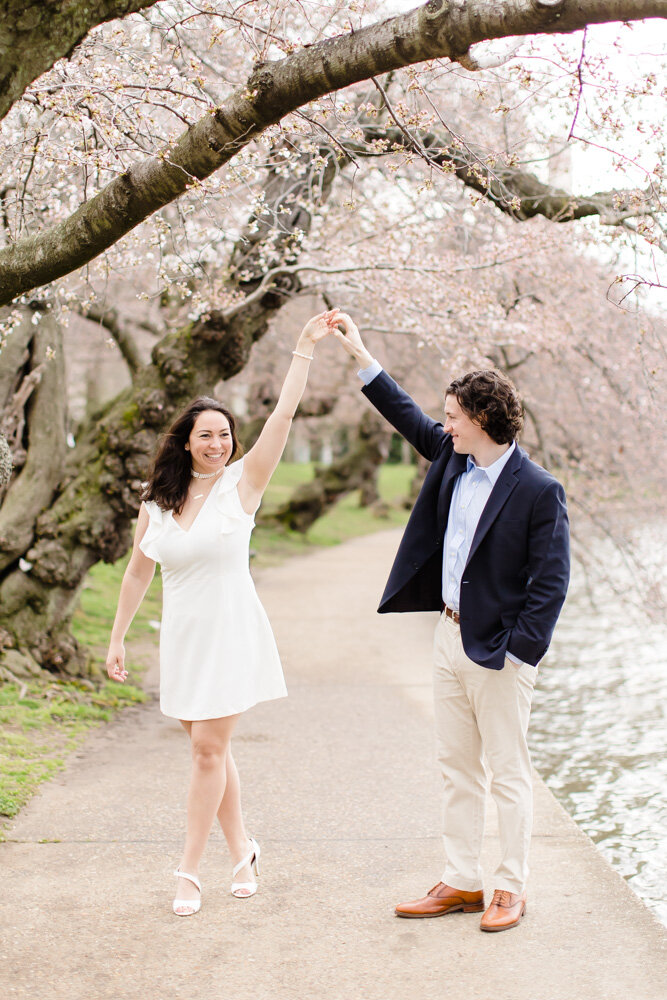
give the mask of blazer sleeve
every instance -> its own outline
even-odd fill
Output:
[[[369,384],[362,387],[362,391],[384,418],[428,461],[432,461],[440,454],[443,444],[449,437],[444,431],[443,425],[425,414],[415,401],[383,369]]]
[[[535,502],[530,525],[527,599],[508,638],[508,650],[518,658],[534,665],[545,655],[567,592],[570,570],[569,524],[564,489],[555,479],[543,488]]]

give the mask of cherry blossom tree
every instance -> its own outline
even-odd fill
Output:
[[[185,104],[176,109],[172,100],[166,107],[188,128],[156,150],[159,141],[128,106],[124,108],[125,125],[115,121],[109,136],[117,160],[122,160],[115,147],[123,130],[130,147],[143,146],[146,156],[126,156],[127,162],[96,195],[36,234],[15,238],[0,253],[0,304],[7,304],[18,295],[57,278],[92,260],[155,211],[201,184],[261,134],[301,107],[361,80],[429,60],[447,58],[475,70],[474,46],[483,41],[511,36],[571,33],[596,23],[664,15],[663,0],[525,0],[491,4],[490,0],[471,0],[465,4],[432,0],[415,10],[341,34],[337,30],[346,5],[334,4],[325,13],[326,25],[316,26],[316,41],[302,45],[288,4],[238,4],[225,5],[218,37],[225,34],[225,12],[234,29],[241,23],[251,42],[247,55],[257,58],[253,71],[215,103],[201,95],[207,79],[200,74],[184,81],[178,67],[173,67],[179,84],[165,87],[164,72],[157,90],[168,90]],[[542,192],[529,187],[523,200],[518,192],[506,200],[507,177],[472,168],[475,162],[458,167],[471,182],[486,192],[493,191],[492,179],[500,185],[498,201],[513,211],[555,211]],[[189,52],[181,50],[179,28],[200,11],[209,12],[203,31],[215,33],[216,5],[166,4],[155,7],[157,16],[167,21],[174,56],[188,66]],[[626,201],[598,195],[584,210],[592,214],[615,210],[626,211]],[[83,90],[65,114],[78,122],[87,115],[86,103],[96,96]],[[267,26],[246,21],[245,8],[267,15]],[[32,73],[17,73],[13,87],[18,99],[23,80],[27,83]],[[43,60],[46,65],[64,46],[49,46]],[[106,75],[97,96],[106,99],[110,81]],[[31,33],[35,45],[39,41],[43,15]],[[113,14],[113,3],[102,6],[100,21]],[[42,103],[53,106],[54,93],[47,87]],[[281,38],[274,27],[282,21],[287,22]],[[190,71],[201,69],[201,59],[189,64]],[[572,211],[568,205],[558,204],[555,212]],[[289,52],[280,59],[270,59],[276,51]],[[70,32],[64,44],[78,39]],[[102,133],[90,141],[105,141]],[[17,38],[22,21],[17,17]]]
[[[621,99],[620,85],[599,95],[578,32],[596,23],[664,15],[664,2],[538,0],[435,2],[382,21],[383,3],[214,3],[166,0],[159,3],[105,3],[74,19],[70,4],[7,4],[0,49],[20,44],[4,71],[1,93],[0,282],[4,342],[0,356],[0,408],[16,471],[0,509],[0,639],[29,665],[85,673],[89,662],[67,627],[85,573],[98,559],[115,560],[127,549],[145,464],[166,421],[192,396],[238,376],[286,303],[305,291],[355,306],[365,328],[408,375],[419,356],[438,382],[448,370],[490,359],[527,376],[534,442],[560,464],[583,464],[576,444],[551,433],[555,420],[540,382],[576,362],[600,370],[601,384],[639,391],[614,373],[603,336],[587,345],[578,339],[565,258],[583,269],[571,246],[576,238],[595,270],[603,232],[662,254],[663,195],[661,162],[629,168],[627,180],[580,195],[534,165],[549,158],[549,132],[537,109],[551,108],[563,141],[563,118],[601,128],[600,144],[612,146],[605,122]],[[131,383],[77,431],[75,448],[67,450],[62,325],[74,310],[105,326],[126,360]],[[537,46],[536,35],[554,46],[542,62],[495,45],[509,37]],[[605,331],[605,288],[597,278],[587,322]],[[151,317],[118,308],[120,287],[134,286]],[[155,344],[148,364],[132,338],[139,322],[153,326]],[[658,326],[638,338],[652,366],[660,366]],[[637,106],[656,89],[647,76]]]

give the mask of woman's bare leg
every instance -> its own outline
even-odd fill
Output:
[[[179,868],[190,874],[197,875],[201,858],[214,820],[225,794],[227,779],[227,757],[232,733],[239,716],[235,715],[217,719],[181,723],[189,733],[191,742],[192,767],[187,804],[187,820],[186,841]],[[185,900],[198,898],[197,888],[188,880],[178,879],[177,898]]]
[[[232,860],[232,864],[236,865],[249,851],[249,842],[243,821],[239,775],[230,747],[226,760],[226,788],[217,816],[226,839]],[[254,881],[250,866],[244,866],[235,877],[235,881],[244,882]]]

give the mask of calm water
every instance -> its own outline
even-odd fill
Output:
[[[581,574],[577,572],[548,659],[540,672],[531,721],[533,763],[561,803],[659,919],[667,925],[667,630],[664,618],[649,622],[636,612],[622,613],[623,598],[599,581],[592,588],[602,608],[592,608]],[[655,579],[665,576],[665,547],[653,544],[647,547],[643,566],[649,565]],[[632,571],[618,562],[614,576],[632,589]],[[608,567],[617,558],[612,551],[605,554]]]

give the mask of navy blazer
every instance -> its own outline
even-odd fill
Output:
[[[485,667],[502,670],[507,652],[533,665],[545,656],[569,583],[569,528],[564,489],[558,481],[517,447],[500,474],[481,516],[462,577],[460,597],[460,626],[464,650],[469,658]],[[457,454],[442,424],[430,418],[384,370],[361,390],[378,410],[419,453],[431,463],[399,547],[379,608],[379,613],[442,610],[443,541],[456,477],[466,469],[467,455]]]

